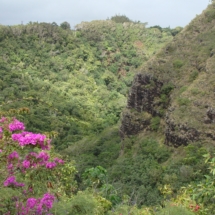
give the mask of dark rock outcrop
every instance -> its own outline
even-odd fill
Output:
[[[121,139],[124,139],[125,136],[135,135],[136,134],[148,127],[150,123],[150,119],[149,117],[145,117],[141,116],[138,112],[132,111],[134,112],[130,111],[127,110],[127,111],[123,113],[123,116],[120,129],[120,133]]]
[[[146,111],[151,114],[154,115],[156,114],[154,107],[155,106],[154,101],[155,97],[159,97],[161,92],[161,88],[163,84],[163,83],[156,80],[153,76],[144,74],[137,74],[135,77],[132,88],[131,88],[128,100],[127,108],[131,109],[133,108],[139,112]]]
[[[205,123],[215,123],[215,109],[214,109],[210,107],[207,111],[207,115],[204,120]]]
[[[176,124],[175,125],[174,120],[170,120],[167,116],[165,120],[166,124],[165,135],[166,139],[165,140],[165,144],[170,145],[176,147],[178,147],[182,145],[188,145],[189,142],[196,141],[199,139],[200,134],[197,130],[193,128],[189,128],[186,124]]]
[[[157,81],[154,77],[149,75],[137,74],[133,82],[132,88],[131,89],[129,95],[127,106],[127,110],[123,112],[122,123],[120,129],[120,135],[122,139],[126,136],[130,135],[134,135],[141,131],[142,130],[148,127],[150,123],[151,116],[155,116],[158,114],[156,109],[157,103],[155,100],[155,98],[159,97],[161,92],[161,88],[163,84],[162,82]]]
[[[198,16],[158,53],[140,68],[140,73],[135,76],[128,98],[127,107],[122,116],[122,124],[120,130],[122,137],[147,131],[147,135],[150,136],[149,131],[153,130],[153,135],[155,135],[154,130],[159,132],[158,137],[163,135],[165,144],[176,147],[189,144],[191,142],[199,141],[203,144],[215,144],[215,102],[214,98],[215,92],[214,88],[215,78],[215,74],[214,70],[215,66],[214,43],[215,23],[215,19],[210,17],[209,14],[215,13],[215,1],[199,16]]]

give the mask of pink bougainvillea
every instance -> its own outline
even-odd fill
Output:
[[[9,187],[15,189],[20,189],[25,186],[27,189],[23,189],[21,193],[25,197],[20,199],[18,197],[14,197],[13,201],[15,205],[18,212],[17,215],[26,215],[31,214],[38,215],[47,214],[52,207],[55,200],[55,196],[49,193],[45,193],[42,198],[34,198],[33,195],[34,186],[18,182],[17,183],[16,175],[18,179],[29,172],[33,172],[35,169],[37,173],[41,170],[38,168],[45,168],[51,171],[59,165],[64,164],[63,160],[57,157],[53,158],[50,155],[50,146],[51,140],[47,139],[46,135],[40,134],[36,134],[32,132],[25,131],[25,127],[23,123],[18,120],[14,118],[10,124],[9,118],[2,117],[0,120],[0,139],[4,138],[4,134],[8,141],[8,134],[11,135],[10,141],[5,142],[6,144],[2,147],[10,146],[10,150],[5,150],[5,148],[0,149],[0,153],[4,152],[6,154],[5,158],[6,164],[5,168],[7,176],[3,183],[3,187]],[[25,155],[23,154],[27,151],[29,152]],[[34,179],[30,176],[30,180]],[[11,214],[9,210],[7,214]],[[26,147],[27,150],[22,150]],[[13,151],[11,149],[17,149]]]
[[[24,183],[20,183],[16,182],[16,177],[15,176],[11,176],[9,177],[4,181],[4,185],[5,187],[9,186],[22,187],[26,185]]]
[[[21,206],[21,211],[22,209],[21,215],[35,214],[40,215],[44,214],[44,212],[48,212],[53,206],[55,199],[54,195],[53,195],[49,193],[45,193],[41,199],[39,198],[37,199],[32,197],[27,199],[26,204],[24,207],[22,204],[18,204],[17,208]],[[49,215],[51,215],[50,213]]]
[[[3,123],[8,120],[7,119],[6,117],[2,117],[0,120],[0,123]]]
[[[18,159],[19,158],[19,154],[15,151],[12,152],[12,153],[8,155],[8,160],[12,160],[16,158]]]
[[[14,119],[12,123],[9,124],[9,130],[12,132],[18,130],[25,130],[25,128],[24,123],[21,122],[16,119]]]
[[[31,145],[40,147],[43,150],[49,150],[50,148],[50,140],[48,141],[46,141],[46,136],[42,134],[35,134],[31,132],[25,132],[27,131],[20,133],[16,134],[12,134],[12,136],[11,136],[14,141],[18,141],[19,145],[22,146]]]

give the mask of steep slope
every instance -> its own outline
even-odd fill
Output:
[[[106,21],[95,21],[78,25],[76,31],[62,28],[53,23],[30,23],[26,25],[12,26],[0,26],[0,87],[1,93],[0,98],[1,110],[8,110],[12,108],[26,107],[30,109],[30,114],[24,119],[29,129],[38,132],[44,131],[48,132],[53,131],[58,132],[58,142],[62,143],[57,145],[59,149],[64,148],[85,137],[91,135],[96,135],[106,128],[115,125],[118,121],[122,110],[126,104],[126,97],[127,91],[130,86],[137,67],[142,64],[161,47],[173,38],[170,32],[164,32],[156,28],[147,29],[144,24],[126,23],[116,23],[110,20]]]
[[[127,107],[123,114],[121,127],[120,131],[122,138],[142,132],[150,134],[151,131],[156,130],[165,137],[163,143],[177,147],[181,145],[186,145],[192,142],[200,141],[202,143],[215,145],[215,102],[214,98],[215,82],[215,75],[214,71],[215,61],[215,44],[214,40],[215,30],[215,5],[213,2],[202,14],[198,16],[179,34],[165,47],[155,56],[146,63],[135,77],[128,98]]]

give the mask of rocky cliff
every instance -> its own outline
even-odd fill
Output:
[[[177,147],[181,145],[186,145],[194,141],[199,141],[203,143],[215,143],[215,50],[215,43],[214,39],[215,31],[215,3],[212,3],[202,14],[198,16],[179,34],[173,40],[145,65],[135,77],[128,97],[127,106],[123,113],[120,133],[122,138],[142,132],[148,132],[155,130],[160,133],[165,137],[165,143]]]

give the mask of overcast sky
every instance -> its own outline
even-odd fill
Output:
[[[86,21],[106,19],[117,14],[120,15],[125,15],[135,21],[148,22],[148,26],[159,25],[162,27],[169,27],[173,28],[177,26],[186,26],[196,15],[201,13],[207,6],[210,0],[0,0],[0,24],[7,25],[25,24],[29,23],[30,21],[35,22],[55,22],[59,24],[65,21],[69,22],[72,28],[83,21]]]

